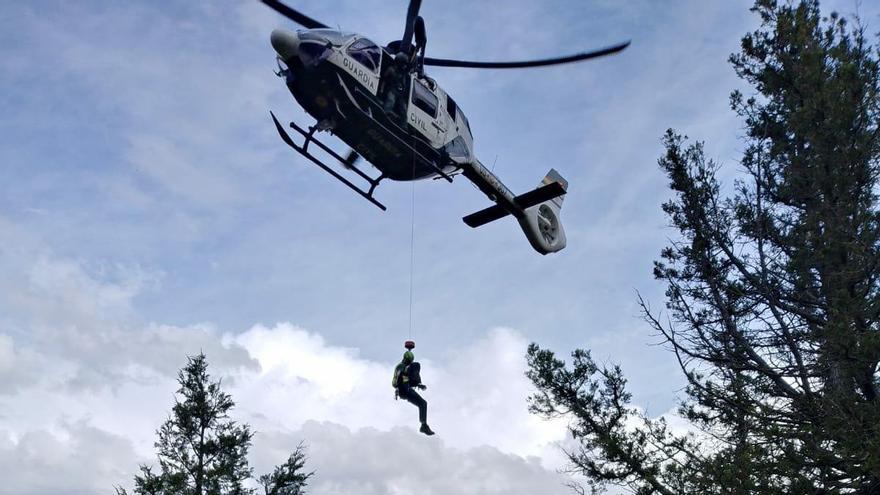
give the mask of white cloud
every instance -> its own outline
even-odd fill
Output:
[[[45,430],[28,431],[14,438],[0,430],[0,470],[4,476],[0,493],[20,495],[87,495],[111,492],[113,486],[123,479],[133,476],[131,460],[136,458],[130,442],[125,438],[107,433],[84,422],[59,424],[60,433],[55,433]]]
[[[10,337],[5,335],[0,334],[0,372],[9,372],[16,364],[14,347],[14,343]]]
[[[389,494],[410,492],[417,486],[425,487],[423,493],[551,493],[562,488],[562,479],[539,456],[565,433],[559,424],[554,428],[529,416],[525,410],[522,365],[511,359],[523,349],[524,341],[512,330],[495,330],[485,338],[485,345],[501,350],[496,357],[484,356],[477,362],[466,351],[452,363],[423,362],[425,379],[432,380],[428,394],[431,421],[439,435],[430,439],[416,432],[418,411],[408,403],[393,401],[389,375],[394,363],[379,363],[358,358],[355,350],[328,346],[321,337],[286,323],[269,328],[258,325],[238,336],[211,334],[221,347],[240,345],[260,366],[251,368],[212,366],[213,377],[222,379],[237,403],[236,418],[252,425],[260,434],[255,439],[254,464],[265,472],[272,462],[280,463],[299,438],[309,442],[313,468],[318,470],[313,493],[350,493],[355,486],[368,486],[362,493]],[[154,431],[168,414],[175,385],[171,378],[134,365],[118,370],[126,376],[112,387],[84,391],[32,385],[0,402],[7,413],[0,420],[0,427],[18,439],[8,448],[11,457],[26,449],[30,458],[44,454],[58,471],[79,470],[82,493],[95,493],[94,486],[111,481],[128,483],[137,464],[153,457]],[[130,448],[112,454],[113,464],[97,458],[95,466],[83,463],[72,451],[88,440],[67,424],[72,421],[90,425],[89,433],[119,440]],[[63,484],[47,481],[33,485],[33,470],[15,471],[0,469],[0,474],[38,494]],[[181,365],[184,361],[183,349],[199,338],[181,330],[177,351],[163,350]],[[75,362],[68,359],[67,373],[103,363]],[[489,380],[480,384],[473,371],[492,369]],[[115,346],[105,341],[108,350]]]
[[[143,290],[161,290],[161,279],[138,267],[89,266],[79,261],[57,257],[44,249],[23,249],[14,253],[7,251],[1,262],[16,267],[0,285],[2,295],[17,294],[7,318],[9,332],[0,333],[0,377],[5,385],[0,400],[0,431],[5,432],[0,458],[17,461],[0,463],[0,474],[17,493],[50,493],[63,488],[70,493],[94,493],[110,489],[111,482],[128,483],[138,464],[154,456],[155,430],[167,416],[176,386],[173,377],[188,356],[203,351],[208,355],[213,377],[221,379],[238,404],[235,415],[259,431],[254,451],[292,448],[278,439],[300,437],[310,441],[316,470],[315,493],[343,493],[360,484],[371,487],[365,493],[406,493],[415,485],[425,485],[425,493],[448,493],[454,485],[460,493],[534,493],[534,487],[551,483],[550,491],[561,485],[553,456],[543,457],[565,434],[563,424],[543,422],[527,414],[525,400],[530,388],[523,374],[526,340],[513,329],[493,329],[467,349],[455,351],[450,360],[422,358],[430,421],[439,434],[431,439],[417,433],[417,409],[404,401],[395,402],[389,379],[402,350],[391,344],[387,363],[360,357],[358,350],[331,345],[319,335],[288,323],[254,326],[239,334],[220,332],[211,324],[179,326],[139,321],[134,302]],[[58,472],[58,477],[39,478],[40,469]],[[396,453],[381,460],[380,452]],[[409,459],[412,469],[399,467]],[[23,247],[39,248],[35,241]]]
[[[179,326],[142,322],[133,307],[134,298],[148,288],[155,290],[161,277],[139,267],[102,263],[90,265],[77,260],[56,257],[35,240],[19,235],[16,249],[7,249],[0,257],[5,276],[0,282],[0,306],[5,307],[0,326],[0,393],[9,392],[26,383],[39,383],[45,386],[69,388],[79,391],[90,388],[113,388],[133,378],[154,374],[173,377],[180,365],[180,355],[209,352],[218,367],[256,366],[244,350],[235,344],[224,345],[212,324]]]
[[[314,495],[348,494],[355,493],[366,495],[392,495],[418,493],[429,495],[468,494],[497,494],[524,495],[569,493],[564,484],[567,478],[544,468],[538,458],[513,455],[489,446],[461,449],[448,446],[448,441],[442,436],[426,438],[409,428],[395,428],[389,431],[366,428],[354,431],[337,424],[309,421],[299,430],[289,433],[265,432],[255,436],[254,463],[258,472],[266,472],[273,463],[280,463],[300,440],[308,444],[308,468],[317,470],[308,492]]]
[[[272,328],[257,325],[234,339],[260,364],[260,374],[244,371],[237,374],[232,392],[257,429],[297,428],[310,419],[333,421],[354,428],[370,427],[385,430],[402,425],[417,428],[417,408],[404,401],[394,401],[390,378],[396,361],[376,362],[359,358],[356,350],[328,346],[321,337],[289,324],[279,324]],[[565,435],[564,423],[541,420],[527,413],[526,401],[532,388],[524,374],[526,340],[513,329],[494,329],[467,349],[452,351],[450,360],[442,362],[421,358],[423,379],[430,388],[422,393],[428,402],[428,422],[451,445],[463,448],[491,445],[522,456],[543,454]],[[393,346],[390,352],[394,360],[404,351],[397,352]]]
[[[0,464],[0,473],[24,494],[50,493],[63,487],[71,493],[99,493],[114,483],[129,484],[138,464],[154,459],[155,430],[167,416],[176,386],[173,378],[187,356],[202,351],[208,355],[212,373],[237,402],[235,417],[257,429],[252,460],[260,473],[281,462],[301,439],[310,443],[311,468],[317,470],[313,494],[349,493],[356,487],[369,494],[409,493],[419,486],[423,493],[563,493],[566,478],[554,472],[565,465],[558,445],[568,441],[564,420],[545,421],[527,413],[526,400],[532,389],[524,374],[527,339],[513,328],[492,328],[466,346],[441,353],[422,342],[415,351],[423,367],[430,422],[439,435],[429,438],[417,433],[417,409],[404,401],[394,402],[389,378],[403,350],[397,341],[390,343],[386,362],[362,357],[358,349],[331,344],[321,335],[290,323],[258,324],[238,334],[222,331],[207,322],[183,326],[141,321],[136,302],[144,292],[162,291],[163,275],[141,267],[106,263],[87,263],[54,255],[36,240],[17,234],[18,249],[6,249],[0,259],[10,275],[0,283],[0,302],[12,310],[4,315],[6,331],[0,333],[0,376],[4,384],[0,398],[0,431],[5,432],[0,457],[31,460],[46,456],[32,468],[20,468],[21,461]],[[77,475],[37,480],[37,468]],[[90,452],[91,459],[83,460],[78,452]]]

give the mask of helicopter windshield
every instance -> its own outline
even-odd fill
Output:
[[[380,48],[373,42],[366,38],[360,38],[351,45],[347,50],[348,54],[358,62],[370,70],[374,72],[378,70],[380,62],[381,52]]]
[[[329,42],[334,45],[342,45],[356,35],[353,33],[329,29],[320,28],[322,29],[298,30],[297,34],[300,40],[324,42]]]

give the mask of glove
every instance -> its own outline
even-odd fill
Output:
[[[427,389],[427,386],[423,384],[416,385],[418,389],[423,390]]]

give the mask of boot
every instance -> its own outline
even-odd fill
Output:
[[[427,423],[422,423],[420,428],[419,431],[429,436],[436,434],[430,429],[430,428]]]

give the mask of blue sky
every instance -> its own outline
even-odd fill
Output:
[[[267,112],[311,124],[276,76],[269,31],[292,24],[257,2],[4,2],[0,8],[0,267],[0,379],[0,456],[16,456],[26,447],[94,442],[118,447],[109,472],[60,455],[55,468],[77,473],[70,493],[96,493],[100,486],[129,479],[138,462],[149,460],[152,433],[169,407],[173,373],[190,353],[205,350],[218,375],[231,377],[244,419],[272,432],[255,454],[269,466],[271,455],[310,437],[325,484],[316,493],[335,493],[353,480],[324,456],[320,442],[413,442],[414,412],[374,394],[408,334],[411,195],[415,186],[414,330],[427,381],[444,385],[428,395],[439,409],[441,440],[425,445],[454,467],[480,458],[529,477],[519,488],[555,481],[561,426],[539,424],[525,413],[522,353],[531,340],[563,352],[585,346],[598,358],[623,365],[638,404],[655,416],[669,412],[682,385],[674,363],[638,316],[636,290],[656,308],[663,306],[663,288],[651,278],[652,262],[673,233],[659,209],[669,195],[656,163],[661,152],[660,137],[669,126],[705,142],[708,155],[723,164],[727,184],[737,175],[741,125],[726,105],[730,90],[742,87],[726,61],[745,32],[757,27],[748,2],[652,1],[424,2],[429,56],[501,60],[558,56],[632,38],[632,46],[620,55],[583,64],[514,72],[433,68],[429,73],[453,96],[469,117],[479,157],[515,191],[531,190],[552,166],[571,182],[562,214],[569,247],[545,258],[533,252],[512,218],[472,231],[460,218],[489,204],[466,180],[382,184],[377,196],[390,210],[382,213],[289,150],[278,138]],[[365,34],[383,44],[401,35],[405,0],[303,0],[290,3],[325,23]],[[359,376],[339,376],[363,389],[338,391],[313,376],[317,369],[295,364],[295,355],[319,368],[329,363]],[[262,390],[285,390],[285,380],[307,383],[301,392],[314,401],[274,404]],[[19,475],[16,493],[57,493],[57,487]],[[381,466],[364,474],[378,493],[396,493]],[[877,6],[857,6],[870,29],[879,22]],[[474,388],[465,370],[501,381]],[[474,494],[494,490],[460,472]],[[129,411],[129,421],[119,422],[96,408]],[[511,407],[518,411],[505,430],[496,418]],[[858,8],[851,2],[824,3],[849,13]],[[466,419],[486,429],[479,435],[458,424]],[[445,493],[439,474],[432,493]],[[508,441],[515,431],[527,440]]]

